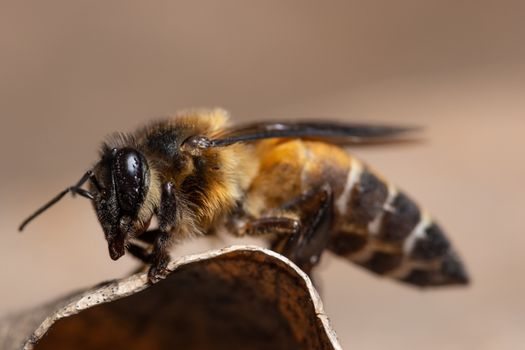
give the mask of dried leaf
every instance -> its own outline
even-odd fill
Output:
[[[0,324],[0,345],[5,349],[131,349],[341,349],[336,337],[323,310],[322,304],[309,278],[291,262],[277,253],[263,248],[247,246],[236,246],[219,250],[178,258],[169,265],[170,273],[166,279],[153,285],[148,285],[146,273],[141,272],[119,280],[112,281],[61,299],[50,304],[3,320]]]

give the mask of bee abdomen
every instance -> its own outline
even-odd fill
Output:
[[[349,173],[346,187],[335,203],[338,214],[336,218],[336,230],[330,246],[332,251],[376,273],[420,286],[431,286],[455,284],[464,284],[468,282],[467,274],[449,241],[441,229],[415,202],[394,186],[385,182],[357,160],[353,160]]]

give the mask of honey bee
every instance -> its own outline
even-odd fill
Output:
[[[308,273],[317,265],[324,251],[328,250],[375,273],[417,286],[437,286],[469,283],[466,270],[442,230],[429,214],[390,182],[348,152],[345,145],[399,140],[410,128],[348,124],[315,121],[282,123],[264,122],[235,127],[228,124],[229,115],[221,109],[183,111],[173,118],[153,123],[130,134],[115,134],[104,143],[100,152],[100,160],[74,185],[65,189],[21,224],[20,231],[32,220],[69,193],[76,194],[91,200],[107,241],[111,259],[117,260],[127,252],[151,265],[147,276],[152,283],[164,277],[170,257],[169,249],[174,243],[191,237],[212,234],[222,226],[237,236],[267,236],[272,249],[286,256]],[[157,218],[157,228],[149,229],[153,217]]]

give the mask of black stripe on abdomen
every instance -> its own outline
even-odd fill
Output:
[[[380,225],[378,239],[393,243],[398,243],[402,242],[406,239],[421,220],[421,215],[418,206],[407,196],[403,192],[398,192],[390,208],[386,208],[384,216]]]
[[[345,198],[345,210],[340,217],[337,227],[339,231],[334,236],[330,245],[330,250],[378,274],[388,276],[404,282],[420,286],[432,286],[454,284],[465,284],[468,280],[467,274],[461,262],[452,249],[450,243],[441,229],[428,215],[423,212],[413,200],[393,186],[386,184],[366,168],[363,169],[354,185],[340,198]]]
[[[360,265],[378,274],[385,274],[399,267],[403,262],[403,254],[398,254],[378,251],[373,254],[369,260]]]
[[[450,244],[441,229],[436,223],[431,223],[425,230],[424,234],[416,239],[410,252],[410,257],[415,260],[428,261],[444,256],[450,247]]]
[[[358,182],[352,190],[349,200],[346,213],[348,217],[346,220],[357,226],[365,226],[384,210],[384,205],[388,197],[388,189],[385,183],[368,170],[364,170],[361,175]]]
[[[338,255],[345,256],[361,251],[368,243],[368,237],[361,235],[344,232],[334,235],[330,243],[330,250],[331,250]]]

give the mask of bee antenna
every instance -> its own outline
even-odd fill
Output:
[[[94,197],[92,193],[80,187],[89,179],[97,184],[92,171],[89,169],[75,185],[67,188],[61,192],[43,206],[36,211],[26,219],[22,223],[19,227],[20,232],[34,219],[59,201],[68,193],[77,194],[83,197],[88,199],[93,200]]]

